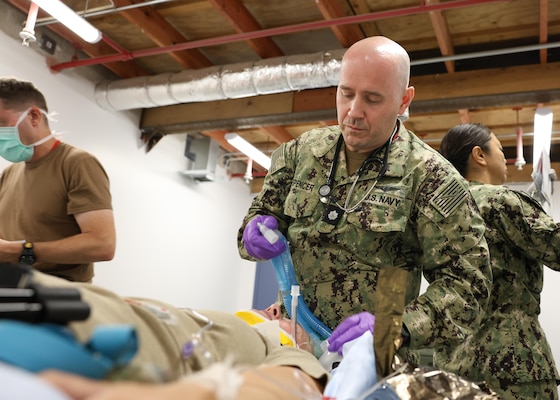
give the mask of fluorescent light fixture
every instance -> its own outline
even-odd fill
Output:
[[[271,159],[258,149],[237,134],[235,133],[228,133],[224,136],[228,143],[230,144],[266,169],[269,170],[271,163]]]
[[[552,109],[545,107],[537,107],[534,117],[533,156],[533,169],[532,176],[535,187],[533,197],[537,198],[547,213],[551,215],[552,209],[552,181],[551,177],[554,171],[551,168],[550,159],[551,137],[553,120]]]
[[[537,107],[535,113],[534,118],[533,155],[534,169],[537,160],[544,154],[548,156],[550,153],[553,118],[553,114],[551,109],[547,107]]]
[[[100,31],[59,0],[31,0],[38,6],[83,39],[84,40],[90,43],[96,43],[101,40],[102,35]]]

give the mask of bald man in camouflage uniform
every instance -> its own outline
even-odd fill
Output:
[[[488,127],[478,124],[463,124],[450,129],[442,141],[440,150],[470,182],[470,189],[483,217],[487,224],[486,236],[490,252],[490,259],[494,280],[487,314],[478,331],[453,352],[436,354],[436,358],[449,370],[475,381],[486,381],[504,400],[527,399],[558,399],[557,386],[560,382],[560,378],[544,331],[539,322],[541,292],[543,288],[543,263],[555,271],[560,271],[560,226],[543,209],[539,204],[525,193],[509,189],[502,185],[507,179],[506,162],[500,142]]]
[[[314,315],[332,329],[346,317],[365,310],[376,315],[374,338],[386,333],[387,341],[381,346],[387,349],[401,332],[401,321],[410,334],[408,346],[412,349],[455,346],[478,327],[489,295],[491,277],[483,223],[465,181],[445,159],[415,136],[396,117],[406,111],[414,94],[414,88],[408,85],[410,66],[408,56],[402,47],[386,38],[373,36],[356,43],[347,51],[342,61],[340,82],[337,92],[337,109],[339,125],[312,130],[281,146],[273,153],[272,164],[261,191],[252,202],[238,235],[239,254],[250,259],[243,241],[243,232],[250,220],[259,215],[272,215],[278,220],[278,228],[287,238],[303,299]],[[326,183],[335,156],[338,160],[331,192],[325,205],[320,199],[319,188]],[[422,273],[430,284],[425,293],[419,296]],[[377,151],[376,160],[361,164],[373,151]],[[335,150],[342,135],[342,146],[338,155]]]

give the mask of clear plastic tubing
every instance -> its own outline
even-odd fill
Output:
[[[296,330],[297,324],[297,312],[299,292],[299,285],[292,285],[291,288],[291,315],[292,335],[297,342]]]

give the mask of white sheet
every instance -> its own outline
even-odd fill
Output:
[[[34,374],[20,368],[14,367],[0,362],[0,380],[1,384],[0,395],[0,400],[71,400],[67,396],[56,389],[44,381],[40,379]]]

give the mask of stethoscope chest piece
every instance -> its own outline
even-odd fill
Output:
[[[318,191],[320,196],[321,196],[320,199],[321,202],[326,204],[328,201],[328,197],[331,191],[331,189],[330,185],[326,184],[324,184],[320,186]]]

